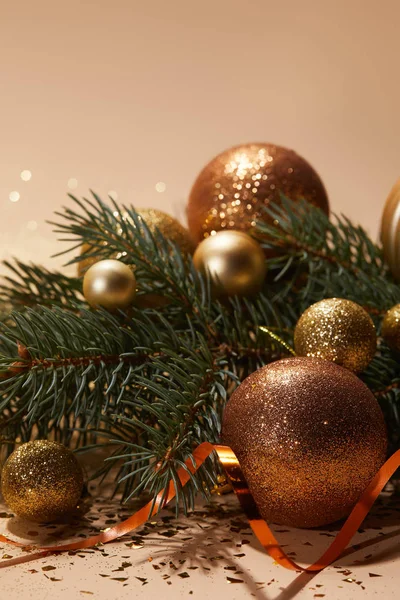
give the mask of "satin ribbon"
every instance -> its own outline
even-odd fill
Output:
[[[313,564],[307,567],[302,567],[293,561],[280,546],[269,526],[261,517],[245,480],[236,456],[230,447],[203,442],[193,452],[194,465],[191,459],[185,460],[186,469],[182,467],[176,472],[182,487],[190,481],[190,473],[194,474],[209,456],[215,450],[224,468],[255,535],[266,551],[279,565],[288,569],[311,573],[319,572],[336,560],[345,549],[365,518],[381,491],[400,465],[400,450],[393,454],[380,469],[364,492],[334,540],[321,557]],[[146,523],[162,508],[174,499],[176,491],[172,480],[168,486],[167,494],[162,490],[155,499],[147,504],[129,518],[113,527],[93,537],[61,545],[37,548],[35,552],[0,562],[0,568],[19,564],[60,552],[80,550],[110,542],[127,534]],[[34,548],[0,535],[0,541],[29,551]]]

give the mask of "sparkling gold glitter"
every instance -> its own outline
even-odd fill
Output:
[[[396,351],[400,351],[400,303],[388,310],[384,318],[382,325],[382,336],[387,345],[392,349]]]
[[[24,444],[14,451],[5,464],[2,471],[1,482],[2,493],[9,508],[19,516],[26,519],[39,522],[46,522],[55,520],[75,509],[81,495],[83,486],[83,477],[82,470],[73,453],[63,445],[52,441],[39,440]]]
[[[233,147],[220,154],[208,163],[200,173],[191,190],[187,211],[190,232],[197,242],[222,229],[247,230],[254,226],[255,220],[261,216],[268,218],[262,211],[262,207],[267,206],[271,201],[279,202],[281,192],[293,200],[304,198],[329,213],[328,198],[324,187],[318,175],[308,162],[291,150],[271,144],[252,143]]]
[[[183,253],[190,254],[194,251],[194,244],[188,230],[177,220],[166,213],[157,209],[137,209],[139,218],[146,222],[150,232],[154,234],[158,230],[167,239],[171,241],[179,247]],[[98,257],[90,257],[83,260],[78,263],[78,276],[82,276],[90,266],[100,260]],[[88,244],[82,244],[81,254],[91,251],[91,246]],[[124,219],[131,223],[131,220],[126,212],[123,216]],[[102,244],[107,247],[107,241]],[[118,233],[120,236],[121,232],[119,229]],[[120,258],[118,255],[114,258]]]
[[[300,318],[296,326],[294,336],[294,343],[296,354],[300,356],[318,357],[335,362],[355,372],[361,372],[366,368],[374,356],[376,351],[377,338],[375,327],[369,315],[360,305],[348,300],[337,298],[329,298],[316,303],[309,307]]]
[[[244,232],[236,231],[220,231],[215,235],[203,240],[198,246],[193,257],[193,263],[198,270],[209,273],[212,281],[214,291],[218,294],[225,295],[236,295],[245,296],[253,294],[260,290],[264,281],[266,273],[266,262],[264,253],[259,243]]]
[[[348,515],[370,481],[385,460],[387,441],[385,424],[379,405],[370,390],[351,372],[331,362],[313,358],[297,357],[277,361],[260,369],[248,377],[233,394],[226,407],[223,422],[223,441],[232,447],[238,458],[251,492],[263,517],[269,522],[300,527],[316,527],[333,522]]]

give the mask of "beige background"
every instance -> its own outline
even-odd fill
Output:
[[[212,156],[231,145],[246,141],[270,141],[294,148],[315,166],[326,184],[334,210],[362,223],[376,237],[383,201],[400,173],[400,99],[398,35],[400,4],[397,0],[274,1],[268,0],[147,0],[70,0],[66,2],[3,0],[0,4],[0,76],[1,80],[0,177],[0,257],[12,255],[49,263],[48,255],[60,248],[44,220],[66,201],[67,183],[73,177],[79,182],[75,192],[83,195],[90,187],[103,194],[113,190],[122,201],[163,208],[180,215],[194,176]],[[31,170],[32,179],[25,183],[19,176],[24,169]],[[20,194],[19,202],[10,202],[9,193],[16,191]],[[157,181],[166,183],[165,192],[156,192]]]

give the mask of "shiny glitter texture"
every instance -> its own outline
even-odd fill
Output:
[[[368,313],[359,305],[351,301],[338,298],[329,298],[316,303],[309,307],[301,316],[296,326],[294,336],[294,343],[296,354],[303,356],[318,357],[335,362],[355,372],[361,372],[366,368],[374,356],[376,351],[377,338],[375,327]]]
[[[91,266],[85,274],[83,281],[83,293],[87,301],[92,307],[96,307],[100,306],[112,311],[125,308],[132,304],[136,294],[136,279],[132,269],[127,265],[117,260],[111,259],[100,261]]]
[[[384,258],[396,280],[400,282],[400,178],[393,187],[387,199],[382,216],[381,227],[381,238],[383,249]]]
[[[387,311],[382,324],[382,329],[381,333],[384,340],[387,345],[393,350],[400,352],[400,304],[398,304],[393,307]]]
[[[82,469],[71,451],[61,444],[51,441],[39,440],[23,444],[14,451],[4,465],[1,476],[1,489],[5,500],[10,509],[17,515],[23,518],[38,522],[46,522],[56,520],[75,509],[82,493],[83,483]]]
[[[214,291],[217,295],[235,295],[246,296],[256,293],[261,289],[266,273],[266,262],[263,250],[258,242],[245,233],[238,231],[222,231],[202,241],[198,246],[194,254],[193,261],[196,268],[201,271],[210,273]]]
[[[318,175],[308,162],[291,150],[268,143],[252,143],[234,147],[223,152],[208,163],[200,173],[191,190],[187,209],[189,229],[193,237],[197,242],[220,230],[228,229],[247,230],[253,226],[257,218],[269,219],[262,210],[263,206],[268,206],[271,201],[279,202],[281,193],[293,200],[304,198],[328,213],[329,207],[326,191]]]
[[[333,522],[348,515],[372,478],[385,460],[387,444],[386,428],[381,410],[373,394],[353,373],[331,362],[313,358],[297,357],[278,361],[265,366],[248,377],[233,394],[226,407],[223,420],[223,443],[230,445],[238,458],[246,480],[262,515],[269,522],[299,527],[316,527]]]
[[[164,237],[178,246],[183,253],[190,254],[194,251],[194,244],[187,229],[178,221],[174,218],[160,210],[151,208],[149,209],[136,209],[140,220],[144,221],[153,235],[158,229]],[[89,267],[99,261],[99,257],[88,257],[78,263],[78,276],[82,276]],[[82,244],[81,254],[91,251],[90,244]],[[122,217],[129,222],[132,222],[127,213]],[[107,247],[107,241],[102,244]],[[118,255],[114,258],[120,258]],[[121,234],[120,230],[117,234]]]

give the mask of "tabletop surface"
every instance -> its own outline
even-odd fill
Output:
[[[149,523],[117,541],[103,546],[73,553],[67,553],[5,568],[1,573],[2,585],[9,600],[87,598],[105,599],[118,598],[122,600],[130,598],[148,599],[158,596],[165,600],[181,598],[218,599],[226,595],[232,599],[255,598],[261,600],[288,600],[293,598],[337,600],[382,597],[386,599],[398,598],[399,539],[400,533],[400,497],[387,494],[381,497],[352,542],[357,545],[331,567],[314,576],[286,570],[268,557],[253,535],[233,493],[214,497],[208,505],[199,501],[196,510],[186,517],[175,518],[174,507],[168,507]],[[65,524],[39,526],[10,516],[5,506],[0,504],[0,532],[14,539],[25,540],[30,544],[43,545],[91,535],[117,523],[131,514],[136,508],[122,505],[98,495],[84,514]],[[286,551],[301,564],[308,564],[319,557],[335,536],[339,526],[335,525],[324,529],[302,530],[279,526],[274,527],[275,534]],[[0,543],[0,560],[18,557],[23,551]]]

